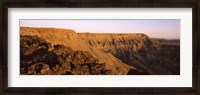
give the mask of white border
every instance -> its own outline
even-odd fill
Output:
[[[8,11],[8,57],[8,87],[192,87],[192,8],[9,8]],[[110,75],[92,76],[76,76],[58,75],[60,76],[52,75],[36,75],[28,76],[26,75],[20,76],[19,71],[19,19],[181,19],[181,49],[180,47],[181,53],[181,75],[139,75],[141,76],[134,75],[126,76],[120,75],[108,76]]]

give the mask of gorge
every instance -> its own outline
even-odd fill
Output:
[[[46,75],[180,75],[180,47],[179,40],[173,41],[175,40],[157,39],[148,37],[146,34],[138,33],[128,34],[100,33],[77,33],[73,30],[69,29],[49,28],[40,28],[24,27],[20,27],[20,74],[25,75],[35,75],[39,74]]]

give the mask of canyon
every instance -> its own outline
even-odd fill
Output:
[[[23,75],[31,75],[35,74],[50,75],[180,75],[180,44],[179,40],[175,41],[168,40],[164,39],[159,39],[151,38],[144,34],[140,33],[125,34],[103,33],[77,33],[73,30],[69,29],[51,28],[40,28],[24,27],[20,27],[20,73]]]

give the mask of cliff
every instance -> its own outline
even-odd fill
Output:
[[[165,40],[163,39],[162,41],[155,39],[153,39],[144,34],[140,33],[134,34],[103,34],[83,33],[79,33],[78,35],[87,43],[93,47],[97,48],[105,52],[113,55],[117,58],[121,60],[125,63],[129,65],[133,66],[139,70],[143,70],[148,72],[151,74],[161,75],[166,74],[180,74],[180,47],[177,43],[177,42],[173,44],[173,41]]]

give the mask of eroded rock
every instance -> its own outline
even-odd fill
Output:
[[[70,48],[63,45],[55,45],[53,46],[49,43],[48,43],[44,40],[36,36],[21,36],[20,41],[20,55],[21,59],[20,64],[20,72],[21,74],[30,75],[42,74],[43,75],[49,74],[54,75],[67,75],[65,74],[74,75],[91,75],[106,74],[105,68],[105,64],[103,63],[98,63],[98,60],[92,56],[89,52],[79,50],[75,51]]]

